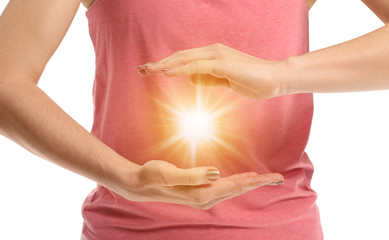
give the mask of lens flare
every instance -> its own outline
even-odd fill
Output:
[[[179,120],[178,120],[180,127],[180,132],[181,136],[191,142],[198,142],[204,140],[209,140],[213,135],[213,121],[211,116],[199,109],[193,112],[186,112],[179,115]]]
[[[185,95],[174,98],[174,101],[163,101],[153,96],[149,96],[156,104],[159,110],[159,114],[153,116],[163,122],[161,125],[167,135],[164,139],[146,149],[145,152],[152,154],[168,150],[170,155],[174,155],[180,153],[180,160],[185,161],[190,160],[191,166],[195,166],[198,154],[202,156],[209,155],[218,156],[219,159],[228,154],[233,154],[237,156],[242,155],[229,143],[233,140],[241,137],[231,132],[231,125],[226,126],[225,123],[229,119],[225,117],[239,107],[243,100],[235,99],[232,102],[227,95],[220,97],[214,97],[207,91],[201,88],[196,88],[196,96]]]

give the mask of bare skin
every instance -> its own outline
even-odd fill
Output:
[[[152,160],[142,167],[122,157],[85,130],[57,106],[37,85],[44,68],[62,40],[82,0],[58,0],[54,1],[34,0],[12,0],[7,6],[0,18],[0,133],[39,156],[81,175],[89,178],[134,201],[156,201],[180,204],[204,209],[208,209],[219,202],[265,185],[284,181],[280,174],[259,175],[255,173],[244,173],[213,181],[207,179],[207,173],[212,167],[208,166],[190,169],[180,169],[162,160]],[[165,76],[192,75],[197,72],[207,75],[216,82],[220,81],[227,86],[233,84],[253,87],[249,92],[252,97],[265,98],[300,92],[314,92],[370,90],[388,88],[387,78],[389,69],[387,62],[389,51],[387,44],[388,28],[386,26],[372,33],[349,42],[275,63],[255,58],[218,44],[193,51],[182,52],[159,62],[154,67],[149,69],[149,73],[160,73],[163,68],[172,68],[173,71],[164,71]],[[182,63],[196,55],[201,62],[203,53],[216,53],[214,68],[219,73],[214,76],[199,64],[195,67],[184,67]],[[386,23],[389,18],[389,6],[386,0],[365,0],[366,5],[381,19]],[[223,70],[224,63],[232,64],[225,59],[232,59],[237,63],[233,73]],[[262,83],[257,80],[266,82],[267,90],[261,89]],[[277,75],[280,68],[289,74]],[[184,185],[188,188],[175,188],[171,186]],[[90,7],[92,1],[82,3]],[[245,78],[237,77],[240,73],[244,73]],[[203,184],[207,187],[195,187]],[[261,72],[268,73],[264,77]]]
[[[308,9],[312,9],[311,8],[314,4],[316,1],[317,0],[306,0],[308,7]]]
[[[96,0],[83,0],[81,1],[83,5],[85,8],[89,8]]]
[[[57,0],[53,1],[37,0],[11,0],[0,17],[0,133],[35,154],[60,166],[95,181],[132,201],[143,201],[164,202],[184,205],[204,209],[208,209],[219,202],[265,185],[272,185],[283,182],[283,176],[276,173],[259,175],[254,172],[244,173],[222,178],[215,167],[209,166],[200,167],[189,169],[180,169],[164,160],[151,160],[142,166],[136,164],[122,157],[83,128],[69,116],[44,93],[37,85],[44,68],[62,40],[72,21],[81,3],[81,0]],[[207,174],[210,169],[212,175]]]
[[[167,77],[187,75],[193,83],[209,87],[220,86],[227,87],[236,92],[247,97],[263,99],[298,93],[323,92],[338,92],[367,91],[385,89],[389,89],[389,33],[389,1],[381,0],[364,0],[364,2],[386,25],[370,33],[352,40],[334,46],[286,59],[282,61],[271,61],[255,57],[220,44],[214,44],[199,48],[179,51],[153,64],[151,63],[139,67],[139,72],[143,75],[164,73]]]

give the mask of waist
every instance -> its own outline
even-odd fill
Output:
[[[187,81],[180,79],[152,79],[148,82],[132,83],[128,81],[113,82],[106,89],[96,86],[99,90],[95,97],[95,118],[92,133],[106,144],[123,156],[139,165],[153,159],[165,160],[184,168],[207,165],[219,165],[217,167],[224,168],[232,163],[231,169],[225,169],[230,174],[250,170],[263,172],[276,171],[282,171],[285,166],[293,164],[295,160],[301,157],[308,139],[313,109],[312,94],[300,94],[261,101],[246,98],[239,96],[228,89],[201,89],[201,94]],[[200,144],[196,145],[195,154],[191,154],[191,141],[187,141],[177,132],[180,116],[186,112],[196,111],[200,104],[202,109],[213,117],[213,136]],[[268,164],[262,169],[257,168],[264,163]],[[96,79],[97,86],[104,79]]]
[[[142,231],[132,231],[126,232],[122,230],[116,229],[114,231],[106,229],[104,233],[93,230],[84,227],[83,231],[82,240],[100,240],[104,239],[119,240],[125,239],[138,240],[162,240],[160,239],[167,240],[195,240],[199,239],[210,240],[218,239],[239,240],[245,239],[250,240],[256,240],[260,239],[269,240],[323,240],[323,233],[319,219],[312,218],[301,221],[292,225],[279,227],[262,229],[256,228],[245,228],[223,227],[207,225],[192,227],[194,226],[183,226],[171,227]]]
[[[303,177],[299,174],[294,175],[286,176],[285,185],[276,187],[266,186],[249,192],[245,194],[225,201],[218,204],[206,211],[185,206],[165,203],[149,202],[135,202],[127,200],[101,186],[97,187],[88,197],[83,206],[84,228],[84,234],[91,236],[95,235],[107,240],[110,233],[110,239],[121,239],[112,236],[127,236],[132,239],[199,239],[213,239],[217,237],[224,239],[271,239],[321,239],[322,234],[321,229],[319,212],[315,203],[316,195],[305,182],[298,179]]]

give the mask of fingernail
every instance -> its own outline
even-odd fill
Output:
[[[141,76],[147,75],[147,73],[145,69],[146,68],[140,68],[139,67],[138,72]]]
[[[267,184],[270,185],[275,185],[284,184],[284,181],[280,181],[278,182],[274,182]]]
[[[155,65],[155,63],[151,62],[149,62],[144,65],[146,67],[150,67]]]
[[[164,69],[161,70],[165,72],[172,70],[171,68],[166,68]]]
[[[217,170],[211,169],[207,171],[207,179],[210,180],[216,180],[220,178],[220,172]]]
[[[146,66],[142,65],[137,66],[138,69],[144,68]]]

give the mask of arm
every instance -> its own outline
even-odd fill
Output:
[[[69,27],[80,4],[80,0],[61,0],[55,1],[33,0],[11,0],[0,18],[0,133],[24,147],[33,153],[51,161],[56,164],[89,178],[107,187],[117,190],[126,183],[134,181],[132,172],[136,170],[138,166],[124,159],[85,130],[64,112],[39,88],[37,84],[46,64],[60,43]]]
[[[386,25],[372,32],[358,38],[330,47],[288,59],[283,64],[286,70],[281,78],[285,79],[285,90],[284,94],[288,94],[304,92],[338,92],[369,91],[374,90],[389,89],[389,24],[389,1],[383,0],[362,0]]]
[[[362,0],[363,3],[379,18],[380,18],[381,21],[386,24],[389,22],[389,2],[386,0]]]
[[[159,61],[155,64],[147,64],[139,67],[139,71],[142,75],[162,73],[169,77],[184,75],[190,75],[192,83],[208,86],[225,86],[245,96],[256,98],[268,98],[297,93],[314,92],[337,92],[364,91],[384,89],[389,89],[389,24],[372,32],[355,39],[333,46],[286,59],[282,61],[269,61],[257,58],[220,44],[215,44],[200,48],[180,51]],[[365,0],[371,9],[375,9],[377,16],[384,20],[389,19],[389,1],[371,0]]]
[[[224,200],[269,183],[283,181],[282,175],[276,174],[259,175],[255,173],[240,174],[212,181],[219,178],[218,171],[208,171],[212,167],[201,167],[189,169],[180,169],[167,162],[158,160],[149,161],[141,167],[124,158],[89,133],[73,120],[42,91],[37,85],[45,66],[59,45],[71,23],[80,4],[80,0],[11,0],[0,18],[0,133],[24,147],[33,153],[54,163],[97,182],[127,198],[134,201],[154,201],[174,203],[206,209]],[[203,185],[198,187],[194,185]]]
[[[316,1],[317,0],[306,0],[308,8],[308,9],[312,9],[311,8],[314,4]]]
[[[280,64],[281,71],[275,76],[280,79],[282,86],[281,95],[297,93],[312,92],[342,92],[367,91],[385,89],[389,89],[389,26],[387,25],[368,34],[341,44],[287,59]]]
[[[9,2],[0,19],[0,133],[4,135],[32,152],[61,166],[91,179],[111,189],[117,189],[119,185],[131,179],[121,179],[125,176],[130,177],[137,166],[124,159],[86,131],[59,108],[37,85],[40,76],[46,64],[60,43],[71,23],[80,3],[79,0],[45,1],[41,0],[14,0]]]

